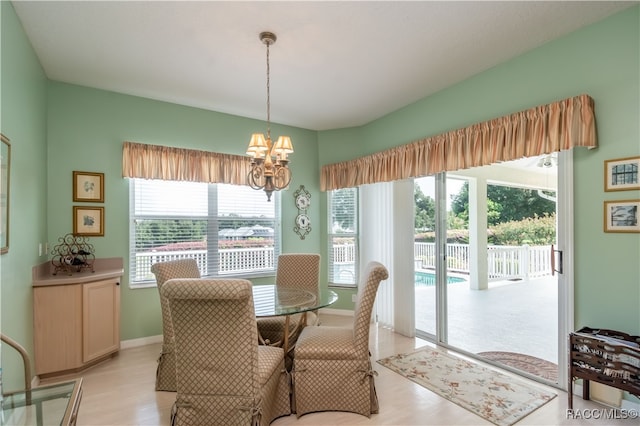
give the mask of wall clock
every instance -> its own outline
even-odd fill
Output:
[[[305,239],[305,236],[311,231],[310,218],[309,220],[308,209],[310,205],[311,194],[305,189],[304,185],[300,185],[299,189],[294,192],[295,204],[298,210],[298,213],[295,219],[294,231],[299,235],[301,239]]]

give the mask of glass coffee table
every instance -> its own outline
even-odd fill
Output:
[[[71,381],[37,387],[30,390],[10,393],[3,395],[0,424],[21,426],[34,425],[40,426],[45,425],[55,425],[68,426],[75,425],[82,395],[82,378]]]

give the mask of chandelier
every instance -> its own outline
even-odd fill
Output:
[[[291,178],[291,173],[288,166],[287,154],[294,153],[290,137],[281,135],[273,145],[270,130],[270,74],[269,47],[276,42],[276,35],[270,32],[262,32],[259,36],[260,40],[266,45],[267,95],[267,131],[266,136],[261,133],[253,133],[246,153],[251,156],[250,169],[248,176],[248,183],[254,190],[264,190],[270,202],[273,191],[283,190],[289,185]]]

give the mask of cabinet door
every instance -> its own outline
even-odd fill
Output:
[[[86,363],[102,356],[119,350],[120,342],[119,327],[120,296],[119,279],[110,279],[83,284],[83,362]]]
[[[56,286],[35,287],[33,291],[34,299],[34,321],[35,365],[37,375],[77,368],[83,364],[80,349],[82,341],[82,312],[81,308],[82,296],[81,285],[62,285]]]

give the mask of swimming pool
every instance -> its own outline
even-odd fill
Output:
[[[415,286],[435,286],[435,282],[436,277],[434,273],[418,271],[415,272]],[[468,280],[458,277],[447,276],[447,284],[460,283]]]

